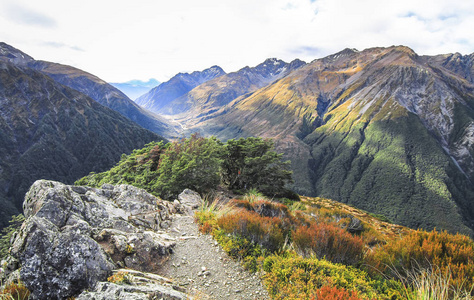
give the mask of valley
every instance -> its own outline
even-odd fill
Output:
[[[53,82],[91,99],[122,114],[130,120],[170,140],[174,140],[197,133],[204,137],[214,136],[223,141],[254,136],[273,139],[277,151],[290,161],[294,182],[289,187],[301,195],[326,197],[385,216],[396,223],[414,228],[440,229],[471,234],[474,227],[474,190],[473,186],[474,166],[474,112],[473,57],[456,54],[429,56],[420,56],[406,46],[366,49],[362,51],[350,49],[307,63],[297,59],[289,63],[274,58],[268,59],[254,67],[245,67],[235,72],[227,73],[218,66],[190,73],[180,73],[136,99],[136,104],[118,90],[93,75],[69,66],[35,60],[19,50],[3,43],[2,50],[4,63],[46,76]],[[2,174],[11,174],[10,168],[4,163]],[[133,149],[116,147],[116,151],[123,153]],[[97,169],[84,167],[84,175]],[[12,138],[9,129],[3,135]],[[67,177],[66,183],[78,178]],[[27,181],[21,192],[32,182]],[[63,177],[50,177],[59,180]]]

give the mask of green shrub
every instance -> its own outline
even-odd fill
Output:
[[[122,155],[120,162],[108,171],[97,174],[93,173],[76,181],[75,184],[99,187],[105,183],[114,184],[129,184],[142,188],[155,195],[167,199],[171,199],[177,196],[184,188],[189,188],[203,194],[215,189],[221,184],[233,190],[251,191],[257,195],[260,191],[268,195],[276,196],[295,197],[291,192],[285,189],[285,185],[291,182],[291,171],[287,170],[288,162],[281,162],[281,155],[271,150],[274,143],[270,140],[263,140],[259,138],[251,138],[227,141],[227,144],[223,144],[214,137],[204,138],[194,134],[189,138],[169,143],[165,145],[161,142],[147,144],[145,148],[133,151],[130,155]]]
[[[285,187],[286,184],[292,183],[292,172],[288,170],[289,166],[289,161],[283,162],[281,160],[282,154],[278,154],[273,150],[273,141],[270,139],[264,139],[253,137],[245,138],[241,138],[237,140],[232,139],[227,141],[223,157],[222,170],[222,175],[223,183],[232,190],[240,190],[247,191],[255,189],[268,196],[287,197],[295,197],[294,193],[290,193]]]
[[[358,269],[340,264],[335,264],[325,260],[320,260],[314,257],[310,258],[303,258],[290,253],[285,256],[274,255],[266,258],[263,264],[263,268],[266,273],[264,277],[264,282],[272,299],[309,299],[313,297],[317,299],[318,293],[323,286],[330,286],[352,292],[356,292],[363,299],[402,299],[401,294],[401,285],[394,281],[378,280],[371,279],[367,273]]]
[[[216,240],[222,246],[223,250],[227,253],[232,257],[241,260],[243,263],[245,268],[253,272],[257,271],[259,266],[268,253],[267,249],[264,249],[259,245],[252,242],[240,236],[231,235],[224,232],[223,230],[218,229],[213,231],[213,235]]]
[[[151,188],[157,192],[163,199],[170,199],[175,197],[187,187],[201,194],[203,194],[217,188],[220,183],[220,170],[222,146],[221,142],[214,138],[202,138],[195,134],[189,138],[169,144],[165,151],[161,154],[157,166],[157,176]]]
[[[22,224],[25,219],[23,215],[21,213],[20,215],[12,216],[12,219],[8,222],[11,224],[7,227],[2,229],[2,231],[0,239],[0,260],[6,257],[9,253],[9,249],[11,245],[10,241],[14,232],[20,228]]]

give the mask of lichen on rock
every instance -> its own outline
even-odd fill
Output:
[[[93,288],[100,281],[105,281],[114,268],[127,267],[142,271],[155,271],[162,260],[170,254],[175,244],[174,240],[164,233],[160,233],[160,229],[169,227],[170,221],[170,211],[177,211],[176,204],[164,201],[151,195],[145,191],[129,185],[105,186],[101,189],[65,185],[54,181],[39,180],[34,183],[25,197],[24,210],[26,219],[13,243],[12,254],[18,260],[21,267],[20,273],[21,279],[31,292],[35,299],[62,299],[76,295],[86,288]]]

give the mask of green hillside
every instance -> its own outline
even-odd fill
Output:
[[[292,188],[299,194],[329,198],[387,216],[396,223],[416,228],[431,229],[435,228],[471,234],[474,227],[473,148],[472,144],[474,87],[465,79],[445,68],[437,61],[429,57],[420,57],[408,47],[375,48],[359,51],[347,49],[341,52],[313,62],[296,70],[285,77],[248,95],[234,99],[230,104],[211,114],[188,130],[200,130],[224,140],[241,136],[273,137],[277,150],[290,160],[295,182]]]

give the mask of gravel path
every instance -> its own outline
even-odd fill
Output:
[[[174,283],[199,299],[269,299],[268,293],[264,288],[257,274],[252,274],[242,268],[239,262],[230,258],[214,240],[210,235],[202,235],[198,230],[197,225],[194,221],[192,216],[174,215],[172,225],[168,231],[170,235],[177,239],[177,244],[174,249],[174,253],[170,257],[168,261],[164,263],[160,275],[174,279]]]

